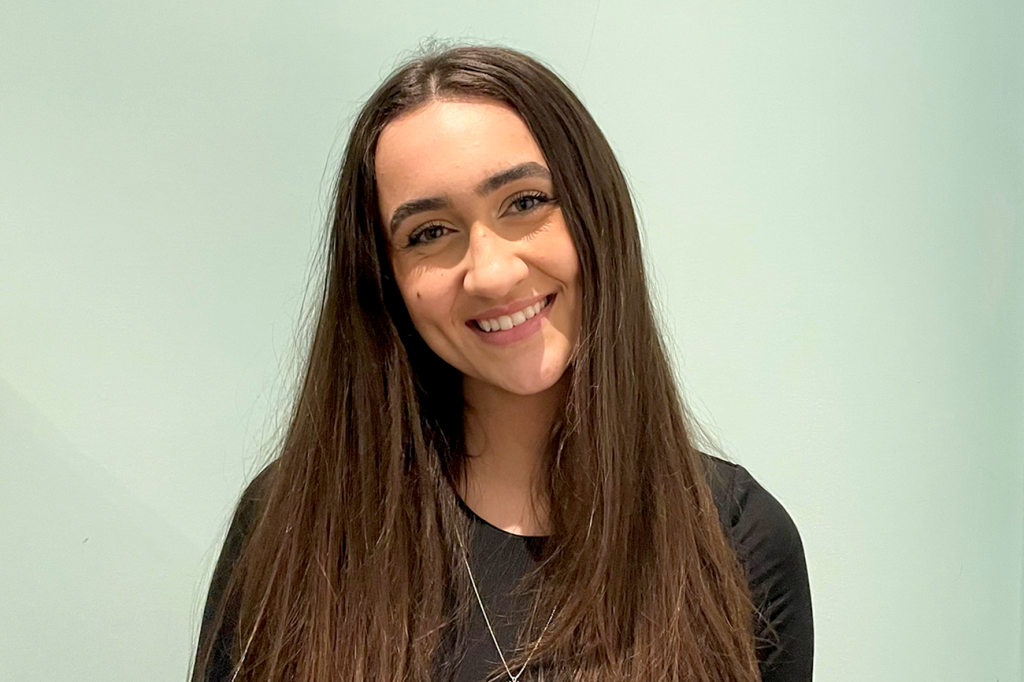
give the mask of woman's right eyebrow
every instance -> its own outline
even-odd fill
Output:
[[[519,164],[499,172],[479,183],[475,190],[478,195],[484,196],[513,181],[527,177],[541,177],[550,179],[551,175],[549,170],[539,163],[531,161]],[[451,207],[451,199],[447,196],[436,196],[407,201],[403,203],[395,210],[389,223],[389,233],[393,235],[401,223],[407,218],[417,213],[443,209]]]
[[[451,207],[451,200],[447,197],[431,197],[407,201],[400,205],[395,211],[390,221],[390,234],[393,236],[400,224],[407,218],[415,214],[423,212],[438,210]]]

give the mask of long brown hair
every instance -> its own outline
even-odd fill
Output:
[[[436,46],[396,69],[365,103],[351,130],[334,194],[322,297],[303,379],[268,488],[227,585],[213,631],[231,620],[235,679],[240,682],[423,681],[446,677],[465,630],[471,592],[459,552],[468,527],[454,493],[464,462],[461,375],[431,352],[414,330],[392,276],[377,198],[374,159],[377,139],[389,121],[435,99],[487,99],[514,108],[532,132],[550,167],[554,188],[579,255],[582,320],[564,411],[552,426],[545,468],[551,532],[536,567],[521,584],[535,599],[521,642],[533,642],[553,610],[555,615],[533,655],[527,676],[550,680],[688,680],[696,682],[751,682],[758,679],[753,630],[753,609],[745,575],[721,528],[700,451],[692,440],[695,423],[683,403],[649,295],[637,222],[626,180],[605,137],[580,101],[550,69],[523,53],[502,46]],[[205,671],[215,639],[209,637],[193,670]]]

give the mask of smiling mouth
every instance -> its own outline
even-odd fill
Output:
[[[545,308],[553,302],[555,294],[550,294],[542,300],[533,305],[524,308],[509,315],[505,315],[492,319],[473,320],[473,324],[480,330],[488,333],[512,329],[524,323],[538,314]]]

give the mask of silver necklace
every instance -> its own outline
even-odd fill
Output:
[[[530,653],[526,661],[518,674],[513,675],[507,664],[490,623],[488,618],[467,557],[468,554],[463,543],[463,548],[464,552],[463,557],[468,570],[471,582],[487,627],[504,666],[509,676],[509,682],[516,682],[526,669],[532,656],[544,635],[554,616],[555,609],[553,609],[550,617],[541,634]]]

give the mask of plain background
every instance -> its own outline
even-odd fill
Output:
[[[0,15],[0,680],[23,682],[179,681],[187,674],[209,576],[238,493],[265,457],[289,397],[303,308],[325,214],[327,190],[355,111],[395,63],[429,35],[501,42],[545,59],[577,91],[613,144],[637,198],[654,285],[687,395],[711,433],[788,508],[804,538],[814,599],[818,681],[1020,681],[1024,528],[1024,14],[1020,1],[670,2],[234,2],[2,1]]]

